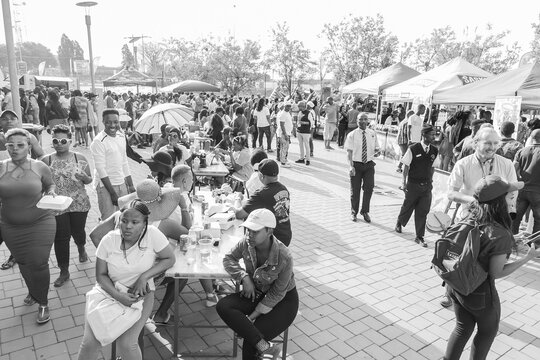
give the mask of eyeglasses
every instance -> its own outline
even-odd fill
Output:
[[[66,145],[68,143],[68,139],[62,138],[64,139],[57,139],[56,138],[52,139],[53,146],[54,145],[59,145],[57,144]]]
[[[24,147],[28,145],[25,143],[12,143],[10,142],[5,144],[6,149],[8,149],[12,150],[16,147],[20,149],[26,148]]]

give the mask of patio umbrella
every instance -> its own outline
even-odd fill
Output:
[[[161,89],[162,92],[201,92],[205,91],[210,92],[218,92],[220,91],[219,87],[213,85],[208,83],[196,80],[186,80],[181,82],[170,85]]]
[[[165,103],[153,107],[146,111],[134,124],[134,130],[140,133],[152,134],[155,133],[160,133],[160,127],[164,124],[169,124],[179,128],[182,126],[186,125],[193,119],[194,115],[193,110],[183,105],[171,103]]]

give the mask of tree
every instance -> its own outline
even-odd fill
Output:
[[[313,71],[313,67],[310,61],[310,51],[304,47],[303,42],[289,39],[289,28],[287,23],[278,24],[272,30],[272,46],[265,54],[266,64],[277,73],[282,79],[283,85],[286,91],[291,95],[294,91],[295,79],[296,84],[308,74]]]
[[[534,32],[534,38],[531,44],[532,50],[534,54],[536,59],[540,62],[540,13],[539,15],[539,19],[538,23],[532,23],[532,27]]]
[[[66,76],[71,76],[73,67],[73,60],[84,60],[84,52],[79,44],[76,40],[71,40],[66,34],[62,34],[60,45],[57,52],[59,61],[60,67]]]
[[[184,39],[169,38],[161,45],[166,49],[164,54],[165,64],[165,72],[168,76],[176,78],[180,80],[193,79],[198,79],[203,81],[208,80],[208,71],[204,64],[204,60],[207,55],[203,49],[204,47],[202,41],[188,41]]]
[[[322,33],[328,43],[328,50],[330,54],[330,66],[333,70],[336,78],[346,83],[350,83],[363,78],[392,64],[397,53],[398,41],[397,37],[392,35],[385,30],[383,17],[379,13],[375,18],[368,16],[364,18],[360,16],[356,17],[350,16],[344,19],[339,24],[325,24]]]
[[[506,71],[518,61],[520,48],[516,42],[506,46],[504,41],[509,33],[508,29],[499,33],[493,33],[493,27],[489,24],[486,27],[486,34],[479,33],[477,28],[471,30],[467,28],[464,32],[463,36],[466,40],[457,40],[455,31],[449,26],[442,28],[434,29],[429,37],[418,39],[405,50],[410,53],[411,65],[419,70],[428,71],[458,56],[461,56],[471,63],[489,72],[496,74]]]
[[[30,42],[24,42],[20,44],[20,50],[18,44],[16,44],[15,51],[17,62],[22,56],[22,60],[26,62],[29,71],[36,70],[41,62],[46,61],[47,66],[57,66],[57,60],[49,49],[40,43]],[[7,53],[7,49],[5,44],[0,44],[0,67],[8,67]]]
[[[238,44],[234,38],[230,37],[220,44],[207,41],[205,49],[208,53],[207,61],[206,65],[209,70],[209,76],[222,84],[222,87],[230,94],[235,95],[254,86],[256,81],[260,79],[261,75],[259,70],[260,46],[258,43],[251,40],[247,40],[242,44]]]
[[[145,44],[143,54],[145,61],[146,72],[154,76],[161,74],[164,70],[163,65],[165,60],[164,55],[164,49],[161,45],[156,43],[152,42]]]
[[[134,56],[130,50],[127,44],[124,44],[121,50],[122,54],[122,62],[121,64],[123,68],[127,68],[135,66],[135,61]]]

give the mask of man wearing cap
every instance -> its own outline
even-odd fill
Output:
[[[327,102],[322,109],[325,113],[325,123],[323,136],[325,144],[325,148],[328,150],[334,150],[330,145],[332,139],[337,127],[337,123],[338,111],[339,110],[338,105],[334,103],[333,97],[328,97]]]
[[[291,167],[290,163],[287,160],[290,138],[292,131],[293,126],[292,117],[290,112],[291,110],[292,102],[287,100],[284,104],[284,108],[278,113],[277,118],[279,122],[279,126],[277,131],[279,142],[279,147],[278,151],[279,155],[279,159],[281,162],[281,166],[287,168]]]
[[[401,161],[405,166],[403,172],[403,185],[402,187],[405,192],[405,198],[399,214],[395,228],[395,232],[402,233],[402,226],[406,226],[413,212],[415,213],[415,227],[416,235],[415,242],[423,247],[427,247],[424,238],[427,214],[429,213],[432,197],[432,179],[434,171],[433,164],[438,155],[438,151],[436,147],[431,145],[435,136],[435,129],[430,125],[424,125],[422,131],[422,140],[421,142],[410,145]]]
[[[277,220],[277,224],[274,233],[275,237],[287,246],[289,245],[292,237],[290,218],[290,194],[287,188],[278,181],[279,167],[278,163],[271,159],[264,159],[259,163],[258,170],[259,178],[264,185],[261,189],[250,195],[250,197],[241,209],[235,209],[236,218],[243,219],[247,217],[253,210],[258,209],[265,208],[273,212]]]
[[[3,111],[0,115],[0,126],[2,133],[0,136],[0,160],[7,159],[9,156],[5,147],[6,140],[4,134],[9,130],[18,127],[18,118],[16,113],[12,110],[7,109]],[[34,135],[30,133],[29,136],[31,156],[34,159],[38,159],[44,156],[44,152],[39,143],[38,139]]]
[[[90,147],[95,166],[95,176],[94,178],[98,200],[98,203],[101,215],[101,219],[107,219],[114,211],[118,209],[118,198],[129,193],[135,192],[127,159],[125,135],[119,131],[119,112],[115,109],[107,109],[103,111],[103,120],[104,130],[99,133],[94,139]]]
[[[313,112],[305,107],[307,106],[305,101],[300,101],[298,104],[299,112],[299,116],[297,122],[297,136],[299,144],[300,150],[300,158],[294,162],[299,163],[305,163],[306,165],[310,165],[310,161],[311,151],[309,144],[311,140],[311,134],[312,130],[315,120],[315,116]]]
[[[516,216],[513,221],[512,230],[514,234],[518,234],[521,221],[529,206],[532,211],[534,222],[532,233],[540,232],[540,129],[536,129],[530,134],[531,145],[527,146],[516,153],[514,161],[514,165],[516,169],[518,178],[524,182],[524,188],[518,192],[516,211]]]
[[[373,191],[374,185],[375,163],[373,159],[380,150],[379,144],[375,132],[371,129],[366,128],[369,122],[367,113],[360,113],[357,119],[358,128],[349,133],[345,141],[344,147],[347,151],[347,159],[350,166],[349,172],[351,187],[351,221],[357,222],[357,215],[359,211],[360,193],[361,188],[364,192],[362,206],[360,213],[366,222],[370,224],[371,220],[369,215],[370,205],[370,201]]]

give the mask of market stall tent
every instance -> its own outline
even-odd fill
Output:
[[[494,104],[497,96],[522,96],[522,106],[529,107],[540,108],[540,62],[530,64],[527,64],[515,69],[462,87],[457,89],[450,89],[434,95],[433,102],[439,104],[469,104],[479,105]]]
[[[108,78],[103,81],[103,87],[128,86],[140,86],[157,87],[156,81],[149,76],[143,73],[132,68],[127,68],[122,70],[116,74]]]
[[[349,94],[357,94],[378,95],[385,89],[403,82],[419,75],[419,72],[400,62],[381,70],[378,72],[353,83],[347,85],[342,89],[342,93]]]
[[[217,86],[204,82],[196,80],[186,80],[161,88],[161,92],[218,92],[221,90]]]
[[[412,101],[416,100],[425,103],[430,103],[432,97],[438,93],[451,88],[461,87],[466,84],[491,76],[491,74],[470,63],[461,57],[457,57],[440,66],[401,83],[387,88],[383,92],[383,100],[388,102],[395,101]]]

